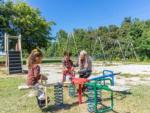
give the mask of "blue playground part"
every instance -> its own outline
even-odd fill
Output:
[[[90,81],[95,80],[107,78],[111,78],[112,80],[112,84],[114,87],[114,76],[117,75],[117,74],[110,70],[104,70],[103,73],[103,75],[97,76],[89,79]]]

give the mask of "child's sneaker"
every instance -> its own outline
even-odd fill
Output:
[[[42,108],[45,106],[45,99],[43,100],[39,99],[38,96],[36,96],[38,104],[39,107]]]
[[[39,108],[40,107],[41,108],[45,107],[46,103],[46,100],[44,99],[39,99],[38,96],[36,96]],[[50,99],[51,98],[47,97],[47,103],[50,103]]]

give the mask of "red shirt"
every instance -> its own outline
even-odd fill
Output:
[[[27,84],[30,85],[36,85],[34,84],[38,83],[38,81],[39,81],[41,76],[40,73],[40,66],[39,65],[35,65],[30,69],[29,69],[28,73]]]
[[[73,63],[72,60],[65,60],[65,59],[61,62],[63,62],[63,66],[67,68],[72,68],[73,67]]]

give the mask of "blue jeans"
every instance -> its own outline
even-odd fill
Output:
[[[80,78],[88,78],[91,74],[92,70],[86,69],[81,69],[79,72]]]

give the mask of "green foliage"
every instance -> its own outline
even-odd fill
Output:
[[[0,32],[6,32],[11,35],[15,35],[22,34],[22,39],[23,55],[27,57],[32,49],[37,47],[42,49],[45,57],[62,57],[65,50],[71,51],[73,54],[73,56],[78,56],[78,54],[81,50],[85,50],[92,56],[96,58],[109,60],[134,59],[136,58],[144,61],[150,59],[150,20],[143,21],[137,18],[133,19],[130,17],[125,17],[120,26],[114,25],[105,26],[101,26],[96,29],[89,27],[88,29],[76,28],[74,29],[72,34],[68,33],[63,30],[58,31],[54,41],[51,41],[51,26],[56,24],[53,22],[47,22],[44,17],[41,16],[39,9],[32,8],[26,3],[20,1],[12,2],[12,0],[8,0],[4,5],[0,3]],[[97,38],[100,37],[100,40]],[[97,39],[97,44],[96,42]]]
[[[0,26],[1,30],[0,31],[8,33],[11,35],[15,35],[20,34],[22,35],[22,44],[23,50],[27,51],[29,53],[33,48],[37,47],[42,48],[42,47],[46,48],[48,43],[48,39],[49,41],[51,37],[50,36],[51,26],[55,24],[54,22],[48,22],[42,17],[40,12],[39,9],[37,9],[30,7],[27,3],[21,2],[15,2],[9,1],[4,3],[6,4],[4,5],[0,4]]]
[[[109,60],[134,59],[132,60],[137,59],[146,60],[150,59],[150,20],[142,21],[139,18],[131,19],[131,17],[125,17],[123,21],[121,25],[121,26],[112,25],[106,26],[101,26],[97,29],[90,28],[86,29],[74,29],[72,36],[66,34],[69,34],[63,30],[60,30],[57,34],[56,39],[58,39],[57,44],[59,41],[60,48],[55,48],[55,53],[57,50],[57,55],[55,56],[60,56],[62,55],[62,51],[67,50],[65,49],[70,50],[73,54],[76,57],[81,50],[86,50],[91,55],[96,58],[103,59]],[[101,44],[99,40],[95,45],[96,38],[97,40],[99,36],[101,40]],[[67,38],[69,38],[69,44],[67,44]],[[94,52],[94,48],[95,46],[95,50]],[[67,48],[68,45],[68,49]]]

